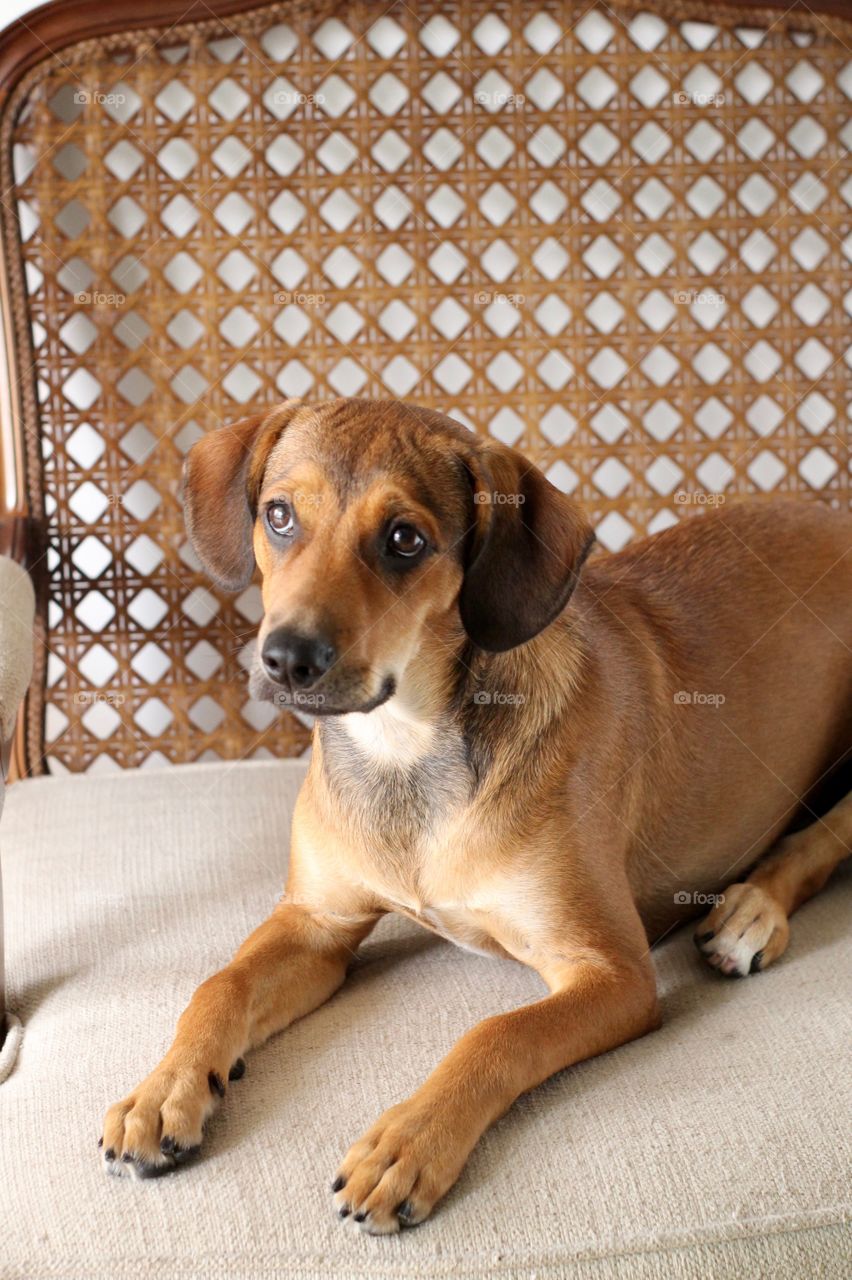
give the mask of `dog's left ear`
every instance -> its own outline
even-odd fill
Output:
[[[190,540],[206,572],[215,584],[227,591],[239,591],[250,583],[255,567],[252,538],[256,499],[269,451],[279,436],[289,415],[272,410],[213,430],[199,440],[190,450],[184,466],[183,497],[185,523]]]
[[[499,652],[511,649],[533,638],[558,616],[566,604],[578,580],[579,571],[595,540],[592,528],[581,508],[553,485],[521,453],[505,446],[490,443],[475,447],[464,461],[473,481],[473,504],[475,527],[468,553],[459,601],[462,622],[473,643],[486,651]]]

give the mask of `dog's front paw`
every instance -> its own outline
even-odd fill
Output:
[[[401,1226],[415,1226],[426,1219],[439,1199],[448,1191],[460,1174],[472,1144],[460,1142],[460,1137],[437,1107],[415,1099],[409,1100],[387,1111],[365,1136],[350,1149],[332,1186],[335,1205],[340,1217],[350,1217],[369,1234],[389,1234],[399,1231]]]
[[[196,1065],[180,1065],[167,1057],[130,1095],[107,1112],[100,1142],[103,1163],[108,1172],[138,1178],[153,1177],[175,1168],[198,1150],[201,1144],[204,1125],[219,1099],[225,1096],[227,1079],[238,1079],[243,1074],[244,1064],[241,1058],[228,1072]]]
[[[743,976],[763,970],[783,953],[789,940],[789,926],[787,917],[781,905],[757,884],[743,883],[729,886],[725,891],[722,900],[699,926],[694,936],[695,944],[708,964],[729,976]]]

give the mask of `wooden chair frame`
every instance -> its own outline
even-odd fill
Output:
[[[180,0],[141,0],[131,8],[95,5],[89,0],[54,0],[17,21],[0,34],[0,120],[4,119],[17,86],[25,74],[77,42],[114,33],[205,22],[263,8],[253,0]],[[33,416],[24,409],[27,397],[33,404],[33,371],[19,341],[9,284],[10,263],[17,250],[17,215],[11,204],[3,200],[0,212],[3,234],[0,238],[0,449],[0,515],[7,523],[7,553],[25,557],[36,572],[42,556],[45,525],[43,512],[27,495],[27,447],[25,422]],[[837,19],[839,27],[852,33],[852,0],[820,0],[812,6],[800,0],[790,9],[785,6],[785,14],[800,16],[805,24],[817,13]],[[39,762],[27,753],[24,728],[30,709],[24,708],[11,750],[10,777],[22,776],[39,770]],[[776,14],[779,6],[772,0],[722,0],[723,7],[732,8],[757,22],[762,14]],[[702,17],[700,6],[684,0],[667,0],[653,8],[669,18]],[[319,0],[314,6],[318,20],[336,12],[341,6]],[[626,5],[627,0],[615,0],[615,5]],[[293,6],[304,12],[304,3]]]

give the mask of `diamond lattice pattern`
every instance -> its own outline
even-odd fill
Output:
[[[202,432],[287,396],[401,396],[444,409],[470,427],[525,450],[557,485],[589,506],[603,547],[614,549],[699,510],[709,495],[803,493],[844,505],[849,499],[850,314],[852,310],[852,58],[823,22],[808,31],[722,27],[570,2],[521,7],[473,2],[467,5],[360,6],[318,23],[280,6],[218,26],[103,41],[73,49],[33,80],[14,133],[17,195],[30,310],[51,544],[47,738],[52,769],[97,769],[198,758],[299,754],[307,745],[307,727],[247,698],[244,649],[261,614],[257,587],[227,599],[204,582],[184,536],[177,493],[183,456]]]

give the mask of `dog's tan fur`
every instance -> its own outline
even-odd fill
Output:
[[[725,895],[696,934],[699,948],[724,973],[762,969],[786,949],[789,915],[820,887],[852,845],[851,798],[794,835],[784,835],[819,783],[849,749],[852,718],[852,518],[806,502],[732,505],[583,566],[592,533],[582,512],[513,450],[477,440],[440,415],[399,405],[340,401],[318,407],[289,403],[201,440],[190,456],[186,480],[188,527],[202,561],[217,580],[236,590],[260,566],[265,612],[259,643],[283,625],[332,636],[339,657],[315,688],[326,693],[308,776],[296,805],[286,895],[228,966],[201,986],[181,1018],[172,1048],[152,1074],[106,1117],[103,1142],[108,1165],[140,1174],[166,1168],[199,1143],[205,1119],[240,1055],[323,1002],[343,981],[354,951],[383,913],[396,910],[464,945],[515,958],[537,970],[550,992],[541,1001],[474,1026],[411,1098],[387,1112],[344,1157],[334,1188],[337,1207],[374,1233],[421,1221],[455,1181],[479,1136],[518,1096],[558,1070],[646,1033],[659,1019],[649,943],[696,912],[694,895]],[[390,575],[377,558],[376,536],[390,515],[403,516],[427,534],[433,551],[405,574]],[[283,550],[263,524],[267,502],[286,498],[298,514],[299,535]],[[289,701],[258,669],[254,691]]]

